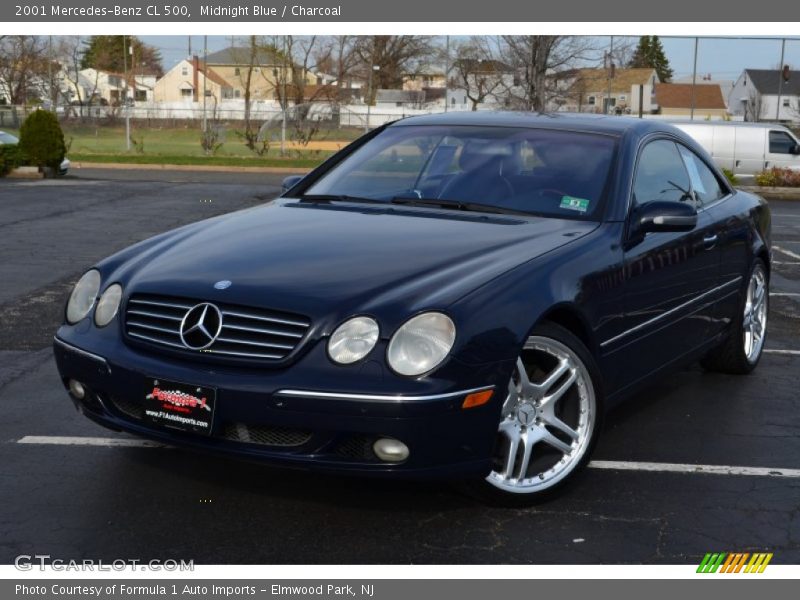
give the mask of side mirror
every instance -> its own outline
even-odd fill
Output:
[[[698,216],[695,207],[688,203],[664,201],[651,201],[640,206],[634,214],[638,232],[642,233],[657,232],[677,232],[690,231],[696,227]]]
[[[796,155],[800,155],[800,144],[798,144],[796,143],[791,149],[791,154]]]
[[[285,194],[292,188],[300,182],[304,177],[304,175],[290,175],[283,179],[281,186],[281,195]]]

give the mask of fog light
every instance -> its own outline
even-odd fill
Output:
[[[408,458],[409,454],[409,450],[407,446],[398,440],[389,438],[382,438],[373,443],[373,449],[376,455],[382,460],[388,462],[400,462]]]
[[[68,384],[70,393],[78,400],[83,400],[86,394],[86,390],[83,384],[73,379],[70,379]]]

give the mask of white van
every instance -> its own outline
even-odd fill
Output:
[[[793,132],[781,125],[765,123],[723,122],[699,122],[675,121],[671,123],[692,137],[709,152],[717,165],[730,170],[741,180],[751,179],[758,172],[775,167],[800,170],[800,143]]]

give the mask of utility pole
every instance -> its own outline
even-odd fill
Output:
[[[203,122],[202,129],[205,134],[207,131],[207,59],[207,35],[204,35],[203,60]]]
[[[693,71],[692,82],[691,97],[690,120],[694,121],[696,82],[697,68],[698,46],[699,38],[696,36],[694,39],[694,50]]]
[[[55,115],[56,109],[53,91],[53,84],[52,65],[53,61],[52,50],[52,35],[50,35],[48,42],[48,79],[49,89],[50,105],[50,109]]]
[[[127,56],[128,54],[126,42],[126,36],[123,35],[123,70],[124,79],[122,89],[122,104],[126,117],[126,147],[129,152],[131,150],[130,131],[130,116],[127,104],[127,82],[128,78],[127,73]]]
[[[375,65],[373,60],[370,62],[374,63],[370,65],[368,80],[367,107],[367,111],[364,131],[366,134],[369,130],[369,126],[371,113],[371,102],[373,79],[373,73],[380,69],[379,65]]]
[[[287,89],[288,70],[290,66],[287,54],[287,40],[285,34],[283,37],[283,49],[284,67],[282,87],[283,87],[283,109],[282,114],[281,137],[280,152],[281,156],[285,156],[286,128],[288,102]]]
[[[446,37],[445,64],[445,101],[444,112],[448,112],[448,97],[449,81],[450,59],[450,37],[448,34]]]
[[[614,38],[613,34],[610,38],[610,48],[608,54],[607,76],[608,80],[606,99],[606,106],[604,107],[604,111],[607,115],[611,107],[611,102],[612,80],[614,76],[614,67],[613,50]]]
[[[192,37],[191,35],[186,37],[188,37],[188,53],[187,57],[188,56],[190,60],[192,56]]]
[[[778,92],[777,97],[776,118],[776,122],[780,122],[780,115],[781,101],[783,81],[783,73],[785,53],[785,47],[786,39],[782,37],[781,52],[781,56],[779,65],[778,78]]]

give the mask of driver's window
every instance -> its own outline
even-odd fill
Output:
[[[769,152],[775,154],[792,154],[795,144],[795,140],[790,135],[785,132],[779,131],[769,131]]]
[[[675,143],[668,140],[657,140],[647,144],[642,151],[638,162],[633,189],[633,197],[634,203],[639,205],[652,201],[692,202],[691,185],[685,166]]]

